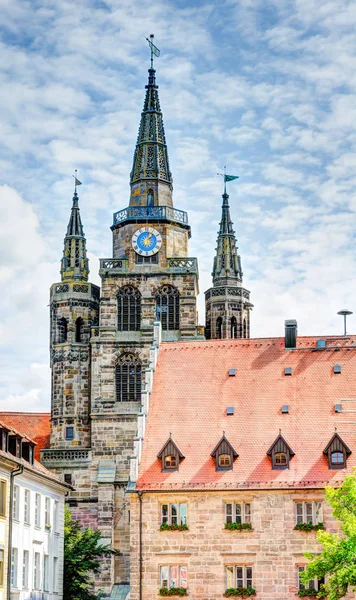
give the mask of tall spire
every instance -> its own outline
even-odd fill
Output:
[[[213,285],[239,285],[242,281],[242,276],[241,259],[237,252],[237,242],[230,215],[229,200],[229,196],[226,192],[226,186],[223,193],[222,214],[217,241],[216,255],[214,259],[213,270]]]
[[[160,106],[155,74],[155,70],[152,65],[148,70],[148,82],[146,86],[146,93],[139,129],[130,178],[131,193],[130,198],[130,205],[164,205],[172,206],[172,177],[169,167],[168,153],[166,143],[162,112]]]
[[[61,263],[61,277],[62,281],[88,281],[89,267],[86,249],[86,241],[81,220],[79,206],[79,198],[75,187],[72,207],[66,235],[64,239],[64,246],[63,257]]]

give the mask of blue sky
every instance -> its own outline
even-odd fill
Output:
[[[81,180],[80,203],[90,260],[91,280],[98,284],[98,257],[110,257],[112,213],[128,205],[129,176],[149,65],[149,53],[145,39],[152,31],[161,53],[156,65],[174,187],[175,207],[188,211],[192,230],[190,254],[199,258],[201,293],[210,286],[210,277],[221,205],[221,179],[215,175],[224,167],[241,178],[229,186],[231,211],[241,253],[245,284],[255,306],[252,316],[252,336],[282,336],[284,318],[297,318],[300,334],[336,334],[342,332],[342,323],[336,312],[344,306],[355,311],[349,322],[349,331],[354,331],[356,304],[355,214],[356,210],[356,2],[345,0],[239,0],[192,2],[177,0],[49,1],[0,0],[1,43],[0,86],[0,280],[2,285],[0,331],[1,374],[0,408],[10,410],[49,410],[48,302],[50,284],[59,280],[59,268],[73,189],[72,173],[76,167]],[[199,300],[200,322],[204,322],[203,294]]]

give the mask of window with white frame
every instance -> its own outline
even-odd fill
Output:
[[[11,587],[13,587],[17,588],[18,584],[18,549],[16,548],[12,548],[11,555]]]
[[[54,593],[58,593],[58,557],[54,557],[53,560],[53,591]]]
[[[252,566],[240,565],[232,565],[226,567],[226,589],[237,588],[245,588],[252,587],[253,583]]]
[[[49,557],[48,555],[44,555],[43,560],[43,590],[45,591],[49,591]]]
[[[2,547],[0,550],[0,586],[3,586],[4,584],[4,550]]]
[[[187,503],[172,503],[170,504],[162,504],[161,511],[161,524],[178,525],[187,525]]]
[[[45,499],[45,525],[46,529],[50,529],[51,525],[51,519],[50,510],[51,506],[50,499],[51,498],[47,497]]]
[[[174,588],[179,588],[187,589],[187,567],[178,565],[170,565],[166,566],[160,566],[160,578],[161,588],[171,589]]]
[[[13,489],[13,510],[12,515],[14,520],[19,521],[19,513],[20,493],[20,487],[16,484]]]
[[[225,503],[225,523],[251,523],[251,503],[239,502],[241,503]]]
[[[303,584],[300,577],[300,574],[303,573],[306,567],[304,566],[299,565],[298,568],[298,589],[299,591],[303,591],[306,589],[319,591],[321,585],[325,583],[325,582],[324,578],[320,579],[315,578],[311,580],[306,584]]]
[[[30,508],[31,510],[30,500],[31,496],[30,495],[30,490],[26,489],[24,491],[24,523],[26,524],[30,524]]]
[[[34,589],[39,590],[40,590],[41,583],[40,574],[40,553],[35,552],[34,555],[34,570],[33,585]]]
[[[59,531],[59,503],[56,499],[54,502],[53,519],[54,531],[57,532]]]
[[[305,524],[310,523],[314,525],[321,523],[323,519],[322,512],[322,502],[295,502],[296,524]]]
[[[0,515],[5,517],[6,513],[6,481],[2,480],[0,480]]]
[[[29,587],[29,551],[25,550],[24,549],[23,555],[23,559],[22,578],[22,588],[24,589],[28,589]]]
[[[37,527],[41,527],[41,495],[37,493],[36,492],[35,499],[35,526]]]

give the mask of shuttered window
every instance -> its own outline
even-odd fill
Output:
[[[120,290],[117,296],[118,306],[118,331],[139,331],[141,326],[141,293],[135,288],[130,286],[126,286]]]
[[[115,378],[116,380],[116,400],[121,402],[126,401],[137,401],[141,400],[141,370],[142,372],[141,362],[138,357],[132,354],[124,354],[119,360],[116,366]]]
[[[161,287],[156,294],[156,315],[158,320],[160,320],[162,326],[162,330],[166,331],[169,330],[179,330],[180,326],[180,295],[178,290],[172,286],[167,285]]]

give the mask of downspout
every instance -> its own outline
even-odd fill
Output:
[[[142,600],[142,584],[143,564],[143,556],[142,533],[142,499],[143,493],[142,491],[138,491],[138,496],[140,505],[139,516],[139,600]]]
[[[12,470],[10,474],[10,492],[9,513],[9,517],[8,524],[9,522],[8,543],[8,559],[7,583],[7,600],[10,600],[11,574],[11,566],[12,544],[12,533],[13,511],[13,496],[14,480],[15,476],[20,475],[23,471],[23,465],[19,465],[16,469]]]

